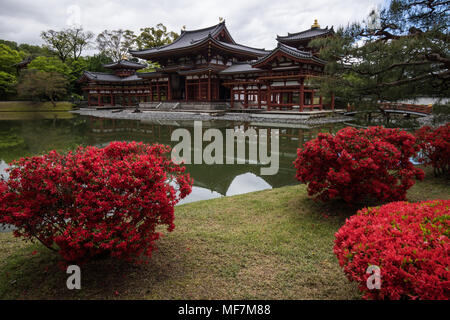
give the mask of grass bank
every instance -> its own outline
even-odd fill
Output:
[[[300,185],[181,205],[176,208],[176,229],[162,238],[158,243],[159,248],[147,265],[135,266],[111,260],[96,261],[82,267],[82,289],[73,291],[66,290],[67,275],[56,266],[58,257],[38,244],[27,244],[8,233],[0,234],[0,299],[7,299],[182,299],[356,299],[361,298],[355,285],[348,282],[341,270],[333,253],[334,234],[344,222],[345,218],[355,213],[359,208],[350,208],[339,202],[328,204],[317,203],[307,197],[305,186]],[[430,173],[425,181],[417,183],[408,194],[409,201],[419,201],[428,199],[449,198],[449,181],[434,178]]]
[[[73,104],[69,102],[56,102],[56,107],[53,106],[51,102],[44,102],[22,101],[0,101],[0,112],[49,112],[68,111],[72,110]]]

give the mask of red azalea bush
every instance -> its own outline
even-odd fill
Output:
[[[348,219],[345,224],[336,234],[334,251],[344,272],[351,281],[356,281],[365,298],[380,299],[450,299],[450,231],[449,227],[450,217],[450,200],[434,200],[417,203],[395,202],[378,207],[362,209],[355,215]],[[369,275],[365,272],[371,264],[380,268],[381,284],[380,289],[368,290],[367,283]]]
[[[424,126],[417,131],[416,134],[421,150],[419,161],[427,165],[431,165],[434,169],[435,175],[442,174],[448,175],[450,172],[450,123],[447,124],[435,129],[428,126]]]
[[[71,262],[83,262],[98,256],[108,255],[129,261],[138,262],[141,255],[150,256],[155,247],[154,243],[160,236],[155,227],[166,224],[168,232],[174,230],[174,205],[191,192],[192,182],[184,167],[177,165],[167,158],[170,148],[162,145],[150,145],[139,143],[114,142],[104,148],[86,147],[64,155],[53,151],[46,155],[22,159],[12,163],[9,172],[9,180],[0,182],[0,223],[16,226],[15,236],[38,240],[47,247],[58,251],[65,260]]]
[[[424,179],[423,171],[414,167],[409,159],[417,153],[419,148],[413,135],[398,129],[388,129],[381,127],[372,127],[365,129],[359,129],[348,127],[338,131],[335,136],[327,133],[320,133],[317,138],[307,142],[303,149],[297,149],[297,159],[293,162],[297,170],[296,177],[299,181],[308,184],[308,192],[310,196],[315,196],[324,201],[330,200],[339,197],[350,203],[359,201],[369,197],[384,201],[405,200],[407,190],[414,185],[416,179]]]

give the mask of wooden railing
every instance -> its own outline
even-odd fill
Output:
[[[383,110],[391,110],[408,111],[427,114],[431,114],[432,112],[432,105],[420,105],[401,103],[380,103],[380,108]]]
[[[379,108],[383,110],[390,110],[407,111],[420,113],[427,114],[431,114],[432,112],[432,105],[420,105],[401,103],[393,103],[386,102],[382,103],[379,103]],[[355,105],[353,105],[347,104],[347,112],[357,111],[356,110]]]

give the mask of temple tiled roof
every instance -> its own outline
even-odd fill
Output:
[[[324,65],[327,63],[323,60],[318,58],[311,53],[312,52],[302,51],[297,49],[286,45],[281,43],[278,43],[278,47],[271,51],[271,53],[261,58],[256,61],[251,63],[251,65],[257,65],[267,60],[274,55],[280,51],[299,59],[310,60],[318,63]]]
[[[307,40],[312,39],[316,37],[323,36],[325,35],[334,33],[333,27],[329,28],[327,27],[323,29],[319,28],[313,28],[303,31],[296,33],[290,33],[289,32],[287,36],[277,36],[277,41],[292,41]]]
[[[268,54],[270,51],[263,49],[255,48],[239,44],[232,44],[220,41],[216,41],[221,45],[231,49],[236,49],[238,50],[251,52],[261,56],[264,55]]]
[[[263,49],[258,49],[238,44],[233,40],[226,27],[224,21],[217,25],[203,29],[188,31],[183,31],[179,37],[171,43],[163,46],[151,48],[139,51],[129,51],[133,56],[145,58],[147,56],[153,56],[157,54],[179,50],[192,48],[203,44],[208,41],[212,41],[217,45],[231,50],[235,50],[260,56],[267,54],[268,52]],[[229,42],[220,41],[214,38],[223,31],[225,32],[230,40]]]
[[[131,61],[125,60],[121,60],[113,63],[103,65],[104,68],[113,69],[136,69],[136,70],[145,68],[147,66],[143,64]]]
[[[259,72],[264,70],[260,70],[262,69],[252,67],[252,66],[249,62],[244,63],[235,63],[226,69],[220,72],[220,74],[226,75],[231,74],[248,73],[253,72]]]
[[[86,71],[85,71],[81,78],[85,77],[90,80],[94,81],[105,82],[127,82],[142,81],[144,80],[137,75],[139,74],[135,74],[127,77],[120,77],[113,74],[96,72]]]
[[[214,65],[211,65],[200,68],[191,70],[182,70],[178,71],[178,74],[182,75],[186,75],[204,73],[210,71],[217,72],[223,70],[223,67],[219,67]]]
[[[167,77],[167,74],[164,73],[159,71],[156,71],[152,72],[140,72],[136,74],[141,78],[145,78],[143,79],[150,78],[156,78]]]

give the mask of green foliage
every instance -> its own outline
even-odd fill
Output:
[[[13,94],[15,91],[15,87],[14,89],[17,80],[15,75],[2,71],[0,71],[0,97],[1,99],[5,99],[8,95]]]
[[[160,67],[161,66],[157,63],[150,62],[146,68],[138,70],[137,72],[140,73],[154,72],[156,69]]]
[[[69,56],[71,52],[71,47],[69,42],[69,38],[67,34],[64,30],[60,31],[48,30],[41,32],[41,38],[45,41],[47,48],[54,51],[62,62],[65,62]]]
[[[18,85],[17,89],[19,96],[27,98],[38,99],[44,98],[50,100],[55,107],[56,105],[55,100],[62,98],[66,95],[67,91],[68,83],[67,79],[60,73],[52,71],[43,71],[35,69],[30,69],[23,73]]]
[[[85,57],[85,60],[87,64],[87,68],[86,69],[87,71],[98,72],[107,72],[108,70],[103,67],[104,64],[108,64],[113,62],[113,60],[105,54],[104,53],[100,53],[98,54],[94,54],[93,56]]]
[[[440,114],[446,115],[450,116],[450,103],[446,103],[448,104],[437,104],[433,105],[433,114],[439,115]]]
[[[13,50],[19,51],[19,47],[17,43],[14,41],[12,41],[0,39],[0,45],[2,44],[7,46],[11,48]]]
[[[99,34],[96,39],[98,49],[101,53],[109,58],[114,61],[118,61],[125,57],[128,52],[132,47],[135,40],[135,36],[133,31],[127,30],[117,29],[119,30],[105,30]]]
[[[28,56],[36,57],[39,56],[54,56],[54,52],[45,47],[38,46],[36,45],[24,44],[20,44],[18,47],[19,50],[23,52]]]
[[[379,12],[373,11],[367,20],[349,25],[345,28],[340,28],[334,36],[313,40],[310,45],[320,49],[320,57],[328,61],[326,71],[329,76],[322,81],[321,91],[328,95],[331,91],[346,101],[361,107],[373,106],[380,100],[393,101],[416,98],[422,96],[449,96],[450,62],[449,51],[450,47],[449,34],[449,15],[443,0],[433,0],[424,2],[413,0],[393,0],[388,7]]]
[[[85,58],[81,57],[76,60],[72,59],[70,59],[66,62],[66,66],[67,64],[69,69],[68,79],[70,83],[70,92],[74,92],[79,90],[79,85],[78,87],[77,81],[82,75],[85,70],[87,70],[88,64]]]
[[[63,63],[60,59],[53,57],[47,57],[41,56],[36,58],[28,65],[28,69],[32,69],[44,71],[50,73],[58,73],[62,75],[64,75],[68,77],[70,76],[71,70],[69,66],[65,63]]]
[[[81,57],[82,51],[90,47],[91,41],[94,37],[93,33],[89,31],[83,31],[83,27],[75,27],[70,29],[65,30],[68,40],[71,51],[70,57],[75,60],[77,60]]]
[[[11,74],[15,74],[16,73],[16,69],[15,64],[19,63],[24,58],[25,54],[13,49],[7,45],[5,44],[0,44],[0,71],[3,71]]]
[[[167,31],[167,27],[160,23],[153,27],[140,28],[141,34],[136,38],[135,43],[138,50],[142,50],[148,48],[160,46],[168,44],[172,42],[180,36],[176,33],[171,31],[171,32]]]
[[[179,35],[176,33],[171,31],[169,32],[163,24],[159,23],[156,27],[148,27],[140,29],[140,34],[136,35],[132,30],[105,30],[97,36],[96,40],[98,49],[105,55],[114,61],[118,61],[128,54],[129,51],[137,49],[140,50],[151,47],[159,46],[168,44],[174,41]]]
[[[83,31],[83,27],[75,27],[59,31],[49,30],[41,32],[41,38],[45,41],[47,48],[55,52],[61,61],[64,62],[69,58],[76,60],[80,57],[83,51],[90,46],[91,41],[95,35],[89,31]]]

